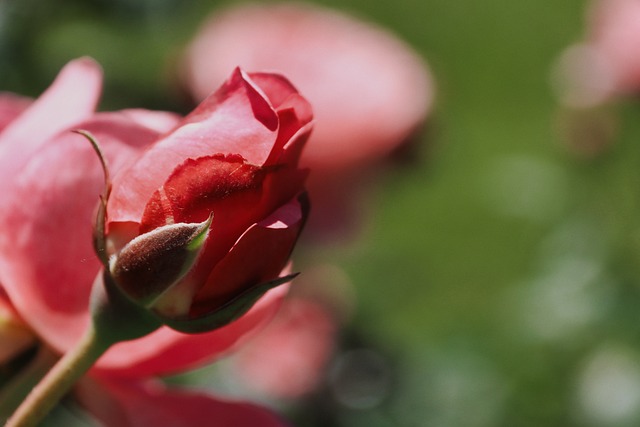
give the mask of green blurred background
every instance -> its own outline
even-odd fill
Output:
[[[389,375],[375,404],[352,407],[322,390],[300,403],[282,408],[300,426],[427,426],[442,427],[633,426],[640,425],[640,216],[640,103],[628,98],[596,111],[568,112],[559,106],[549,81],[553,65],[564,48],[582,37],[586,1],[426,0],[329,0],[320,2],[388,27],[423,55],[432,68],[438,89],[436,109],[412,158],[389,169],[370,208],[370,223],[358,242],[342,247],[326,247],[313,253],[318,261],[339,263],[351,277],[357,297],[357,312],[342,334],[341,349],[366,348],[380,356]],[[106,80],[102,109],[141,107],[186,112],[190,105],[175,81],[175,66],[181,51],[208,12],[225,3],[207,1],[151,0],[0,0],[0,89],[37,97],[67,60],[88,54],[103,64]],[[605,146],[588,154],[575,149],[583,143]]]

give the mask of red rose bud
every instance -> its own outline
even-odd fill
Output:
[[[285,78],[271,74],[247,74],[237,69],[227,82],[139,157],[137,161],[114,177],[105,213],[105,246],[108,252],[118,254],[111,268],[115,284],[137,304],[150,310],[162,323],[182,332],[201,332],[221,327],[241,316],[270,289],[292,279],[286,272],[290,256],[309,213],[304,188],[307,171],[299,168],[298,163],[302,148],[310,135],[312,114],[309,104]],[[210,228],[204,222],[212,212]]]
[[[111,275],[121,290],[134,301],[150,308],[159,297],[182,279],[191,269],[198,257],[209,233],[212,215],[208,220],[199,224],[187,224],[183,223],[167,225],[136,237],[123,248],[118,255],[113,256],[110,261],[110,271]]]

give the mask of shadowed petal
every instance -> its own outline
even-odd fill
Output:
[[[77,387],[76,395],[81,403],[107,427],[191,427],[202,426],[231,427],[284,427],[289,424],[267,409],[252,404],[219,399],[203,392],[170,389],[158,382],[149,381],[142,383],[97,379],[91,382],[86,380]]]
[[[198,315],[206,312],[230,299],[233,295],[259,284],[276,278],[287,262],[304,223],[304,216],[298,200],[294,200],[280,208],[269,217],[248,229],[224,258],[218,263],[209,276],[205,285],[196,296],[195,305],[192,310],[192,314]]]
[[[147,336],[137,340],[117,344],[111,349],[98,361],[97,368],[101,370],[117,372],[118,375],[142,378],[149,376],[162,375],[180,372],[202,365],[213,360],[233,348],[254,331],[260,329],[275,314],[288,290],[288,285],[284,285],[270,291],[246,314],[236,321],[228,325],[210,332],[195,335],[180,333],[165,327]]]

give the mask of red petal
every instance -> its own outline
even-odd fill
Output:
[[[153,194],[145,208],[140,227],[140,232],[144,233],[167,224],[183,222],[192,223],[201,222],[207,219],[211,211],[215,212],[212,227],[215,233],[218,224],[225,227],[225,233],[229,228],[235,230],[238,226],[246,228],[247,219],[256,215],[247,207],[252,207],[260,201],[262,183],[265,174],[261,168],[248,164],[239,156],[227,156],[217,155],[188,160],[176,168],[165,184]]]
[[[290,157],[287,162],[281,161],[281,155],[285,146],[294,135],[303,127],[309,124],[313,117],[311,106],[305,98],[301,96],[292,84],[284,77],[280,75],[267,73],[251,73],[251,77],[267,95],[271,103],[276,109],[280,123],[280,126],[277,140],[265,164],[269,165],[281,163],[285,163],[292,165],[297,165],[301,152],[297,152],[295,157]]]
[[[198,108],[181,122],[181,126],[153,147],[129,170],[115,178],[113,191],[109,206],[109,217],[111,222],[140,222],[147,202],[156,190],[162,186],[176,167],[189,158],[194,159],[219,153],[224,154],[240,153],[249,163],[256,165],[264,164],[276,141],[278,120],[277,115],[262,93],[248,77],[237,69],[230,80],[218,91],[205,100]]]
[[[253,72],[248,74],[267,97],[271,105],[276,109],[280,109],[281,105],[287,101],[291,95],[295,95],[299,92],[288,79],[283,76],[278,74],[258,72]]]
[[[227,253],[231,247],[246,230],[254,224],[262,220],[301,191],[304,175],[301,171],[284,167],[265,170],[248,164],[238,156],[225,156],[217,155],[187,161],[176,169],[162,188],[154,193],[145,210],[141,226],[141,233],[146,232],[169,223],[188,222],[192,223],[204,221],[212,211],[214,214],[209,241],[196,266],[192,282],[197,284],[205,280],[211,270]],[[283,264],[278,264],[277,273],[281,270]],[[183,288],[175,292],[186,292]]]
[[[84,381],[77,389],[76,394],[81,403],[107,427],[189,427],[213,425],[220,427],[284,427],[288,424],[269,410],[252,404],[219,399],[203,392],[170,389],[159,382],[148,381],[143,383],[108,380],[103,378],[92,382]]]
[[[212,211],[214,215],[209,239],[212,243],[207,245],[198,264],[208,270],[224,255],[242,233],[252,224],[258,221],[268,214],[262,207],[262,189],[265,173],[261,168],[248,164],[239,156],[224,156],[219,155],[189,160],[177,168],[161,189],[154,193],[145,210],[140,229],[141,234],[169,223],[185,222],[190,223],[203,222]]]
[[[222,304],[241,292],[261,283],[277,278],[280,272],[286,264],[304,223],[304,216],[300,204],[297,200],[293,200],[279,209],[266,219],[254,225],[245,232],[229,252],[215,267],[208,278],[206,284],[196,296],[195,305],[192,310],[194,314],[205,313]]]

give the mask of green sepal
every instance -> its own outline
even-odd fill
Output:
[[[136,339],[148,335],[163,325],[149,310],[135,303],[122,293],[106,269],[98,277],[94,283],[91,296],[90,311],[97,336],[105,345],[110,345],[118,342]]]
[[[211,331],[222,327],[237,319],[247,312],[266,292],[278,286],[289,282],[295,278],[300,273],[294,273],[257,285],[242,293],[215,310],[199,317],[183,319],[171,319],[158,315],[159,320],[171,328],[180,332],[189,333],[199,333]]]
[[[186,223],[170,224],[153,230],[137,237],[130,242],[116,255],[111,258],[109,264],[110,275],[121,290],[131,299],[140,305],[151,308],[157,300],[190,272],[205,244],[211,227],[213,216],[213,212],[205,222],[197,224]]]
[[[109,262],[109,258],[106,247],[105,227],[106,219],[106,214],[107,200],[105,196],[101,195],[100,198],[100,203],[98,207],[98,211],[96,215],[96,219],[93,231],[93,243],[94,249],[103,266],[108,268]]]
[[[106,238],[105,234],[106,222],[106,212],[108,199],[110,195],[112,186],[108,164],[103,151],[97,139],[88,131],[80,129],[73,129],[71,132],[84,136],[91,144],[99,159],[103,170],[104,178],[104,187],[103,192],[100,196],[100,201],[93,231],[93,243],[94,249],[98,257],[104,266],[107,267],[109,262],[109,256],[106,249]]]

